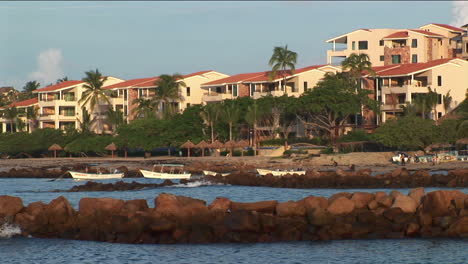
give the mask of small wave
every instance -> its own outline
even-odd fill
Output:
[[[170,186],[166,186],[169,187],[176,187],[189,188],[205,186],[220,185],[224,185],[222,184],[217,183],[213,183],[206,181],[193,181],[195,182],[190,182],[186,184],[178,184]]]
[[[0,238],[11,238],[12,236],[21,234],[21,230],[18,226],[7,223],[0,225]]]

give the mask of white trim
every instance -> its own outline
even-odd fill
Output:
[[[331,43],[329,42],[336,41],[338,39],[345,37],[347,37],[349,35],[358,31],[365,31],[370,32],[370,30],[360,29],[355,30],[353,31],[339,36],[325,41],[327,43]]]
[[[421,29],[423,28],[431,25],[439,28],[442,29],[446,30],[450,32],[455,32],[462,33],[466,32],[466,31],[462,29],[463,31],[454,30],[444,27],[442,27],[433,23],[431,23],[418,27]]]

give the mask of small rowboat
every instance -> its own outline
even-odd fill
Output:
[[[230,175],[230,173],[222,173],[210,171],[207,171],[203,170],[203,174],[206,176],[215,176],[219,174],[220,175],[224,177]]]
[[[292,175],[294,174],[301,175],[305,175],[306,171],[304,170],[273,170],[261,169],[257,169],[258,174],[262,175],[263,176],[268,174],[272,174],[274,176],[283,176],[288,174]]]
[[[94,173],[87,173],[79,172],[69,171],[73,179],[82,180],[98,180],[115,179],[119,179],[123,178],[124,174],[125,173],[114,173],[110,174]]]
[[[191,173],[184,172],[183,169],[183,165],[173,164],[164,164],[162,165],[154,165],[157,166],[161,166],[161,170],[159,172],[153,171],[144,170],[140,169],[140,171],[145,178],[164,179],[190,179],[191,175]],[[164,172],[164,167],[170,167],[169,172]],[[178,168],[180,169],[175,169]]]

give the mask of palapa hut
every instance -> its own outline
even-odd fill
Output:
[[[55,144],[51,145],[48,149],[50,151],[54,151],[54,158],[58,157],[57,156],[57,151],[62,150],[64,149],[59,145],[57,144]]]
[[[224,144],[218,140],[215,140],[215,141],[209,144],[209,148],[219,150],[219,149],[224,148]],[[216,151],[216,156],[219,156],[219,151]]]
[[[232,157],[233,153],[233,148],[238,147],[238,143],[236,141],[230,140],[226,142],[225,141],[224,145],[227,149],[228,147],[230,152],[230,157]]]
[[[204,157],[204,153],[205,155],[204,150],[207,148],[209,148],[209,144],[205,141],[203,140],[201,141],[194,147],[199,148],[202,150],[202,157]]]
[[[187,151],[187,156],[190,157],[190,150],[191,148],[195,148],[197,146],[194,143],[189,140],[187,140],[183,145],[182,143],[181,148],[186,148],[188,152]]]
[[[464,148],[460,148],[458,151],[459,156],[464,156],[468,156],[468,138],[463,138],[456,141],[457,146],[458,145],[464,145]],[[465,159],[465,157],[462,158]]]
[[[106,150],[112,151],[111,152],[112,158],[114,158],[114,153],[117,149],[117,145],[116,147],[115,143],[112,142],[112,143],[106,146],[105,149]]]

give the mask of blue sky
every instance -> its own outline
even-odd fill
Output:
[[[85,71],[98,68],[103,74],[126,79],[147,77],[176,72],[183,74],[210,69],[229,74],[266,70],[274,46],[288,45],[289,49],[299,54],[297,67],[326,63],[326,50],[331,47],[324,40],[361,28],[414,28],[431,22],[440,23],[467,22],[466,2],[460,3],[445,1],[410,2],[406,1],[388,2],[377,1],[373,2],[309,2],[305,1],[213,2],[147,2],[130,1],[126,2],[1,2],[0,14],[0,86],[12,85],[19,90],[28,80],[39,80],[43,86],[67,75],[69,79],[82,79]]]

